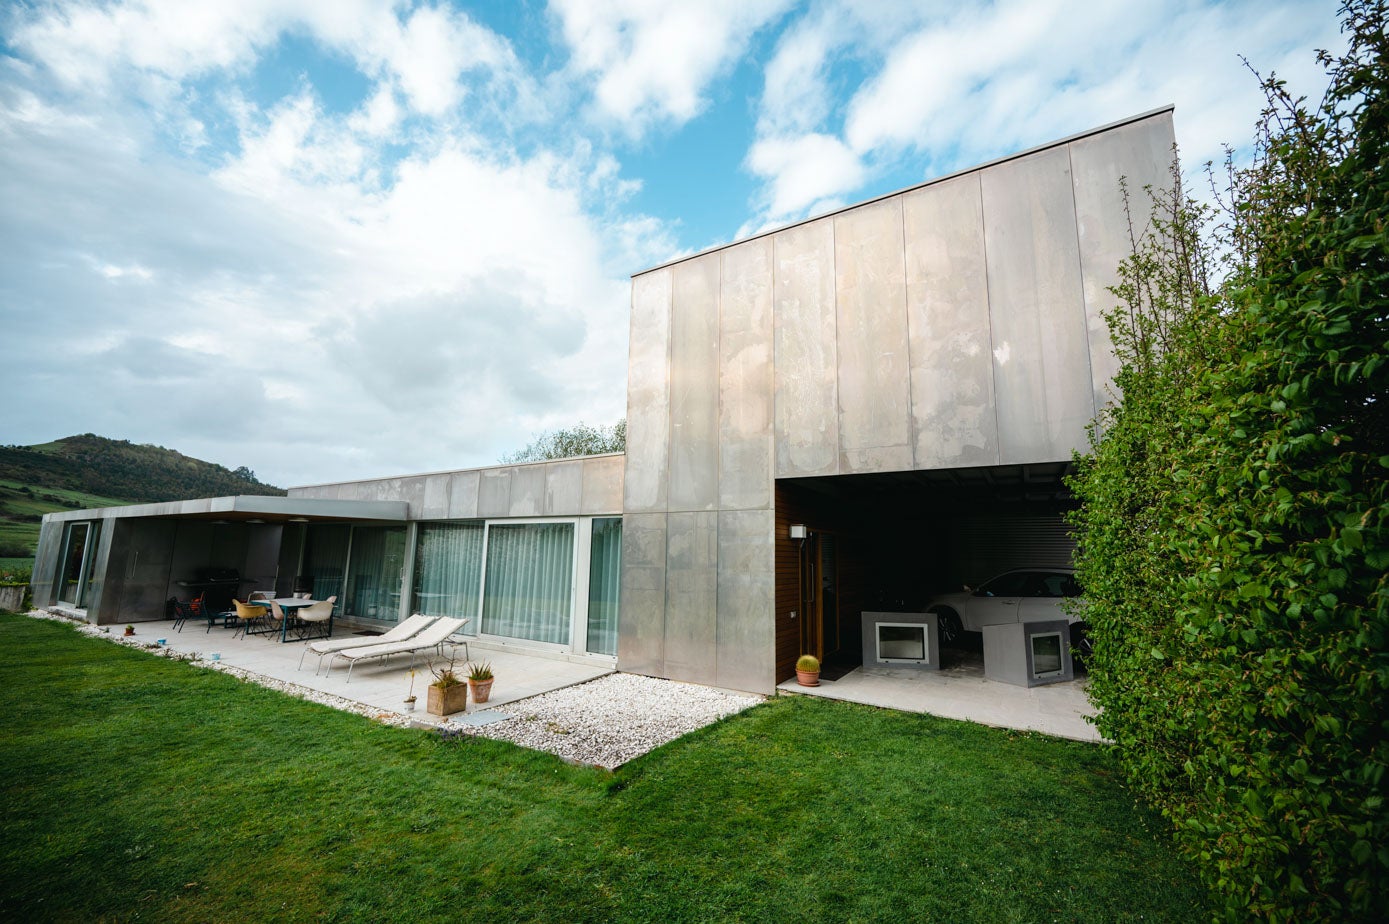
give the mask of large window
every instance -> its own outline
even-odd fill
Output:
[[[592,528],[587,625],[587,650],[592,653],[616,656],[619,605],[622,523],[620,518],[593,519]]]
[[[573,594],[574,523],[490,524],[488,530],[482,631],[487,634],[564,645],[569,645]]]
[[[465,630],[476,634],[482,570],[483,522],[422,524],[418,532],[415,558],[413,611],[434,616],[466,617],[472,620]]]
[[[307,528],[302,571],[307,580],[309,591],[313,599],[320,600],[343,593],[343,583],[347,562],[350,533],[350,527],[345,525],[314,525]]]
[[[382,621],[398,621],[399,607],[405,557],[406,531],[403,526],[357,526],[352,530],[347,592],[343,611],[346,615]]]

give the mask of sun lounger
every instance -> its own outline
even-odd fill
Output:
[[[438,648],[452,635],[466,625],[469,620],[444,617],[439,619],[432,625],[425,628],[412,638],[402,641],[359,648],[351,648],[334,653],[328,667],[329,674],[333,664],[339,658],[349,661],[349,666],[347,682],[350,682],[352,669],[358,661],[378,657],[386,657],[399,653],[411,653],[411,667],[413,667],[417,652]]]
[[[299,669],[302,670],[302,663],[307,653],[315,653],[319,658],[314,672],[317,675],[324,656],[350,648],[366,647],[403,641],[413,637],[422,630],[435,622],[438,617],[416,613],[380,636],[357,636],[329,641],[317,641],[306,646],[299,662]]]

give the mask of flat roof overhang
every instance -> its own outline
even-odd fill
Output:
[[[279,523],[302,522],[345,522],[378,521],[403,522],[409,519],[409,506],[407,501],[364,501],[254,495],[231,496],[58,512],[45,515],[44,521],[109,520],[133,518],[166,518],[211,521]]]
[[[1064,479],[1074,472],[1074,463],[1067,461],[825,476],[813,476],[777,479],[779,483],[792,484],[832,500],[847,501],[900,514],[912,512],[914,504],[933,511],[956,509],[973,510],[999,505],[1036,504],[1073,505],[1074,498]]]

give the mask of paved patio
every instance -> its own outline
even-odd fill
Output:
[[[802,687],[793,679],[780,684],[777,690],[975,722],[1010,729],[1042,732],[1060,737],[1084,741],[1103,741],[1096,728],[1085,720],[1097,712],[1085,696],[1085,679],[1027,688],[985,679],[982,656],[975,652],[952,652],[952,660],[938,671],[891,668],[857,668],[835,681],[822,680],[819,687]]]
[[[181,654],[197,654],[207,661],[217,656],[221,664],[367,705],[383,712],[406,714],[404,700],[411,688],[408,654],[359,663],[353,669],[350,683],[344,664],[315,674],[316,656],[309,653],[298,666],[308,642],[280,642],[278,636],[237,636],[234,629],[188,623],[181,633],[173,630],[170,622],[136,623],[136,639],[147,644],[166,638],[168,647]],[[475,661],[490,661],[496,679],[489,702],[479,707],[470,698],[467,712],[473,713],[601,677],[614,671],[611,663],[542,656],[470,640],[467,655],[462,645],[457,647],[455,668],[462,677],[468,654]],[[413,690],[419,701],[410,718],[421,723],[442,721],[426,712],[427,687],[433,679],[428,665],[432,661],[437,667],[446,664],[452,647],[446,645],[442,659],[436,652],[421,653],[416,660]],[[346,638],[362,630],[351,626],[335,627],[332,639]],[[123,626],[112,626],[112,634],[123,632]]]

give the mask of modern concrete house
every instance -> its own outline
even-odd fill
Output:
[[[1116,369],[1103,315],[1131,236],[1119,178],[1146,209],[1142,188],[1167,182],[1175,136],[1169,107],[636,274],[632,283],[626,454],[297,488],[286,498],[231,498],[54,514],[44,520],[32,586],[38,605],[67,605],[104,624],[161,617],[163,600],[207,585],[231,594],[258,587],[338,594],[345,619],[389,624],[414,611],[470,616],[482,640],[576,658],[614,659],[621,670],[763,693],[792,675],[795,656],[809,650],[829,663],[858,663],[860,612],[910,608],[928,595],[1018,565],[1066,565],[1073,550],[1062,519],[1070,500],[1062,480]]]

